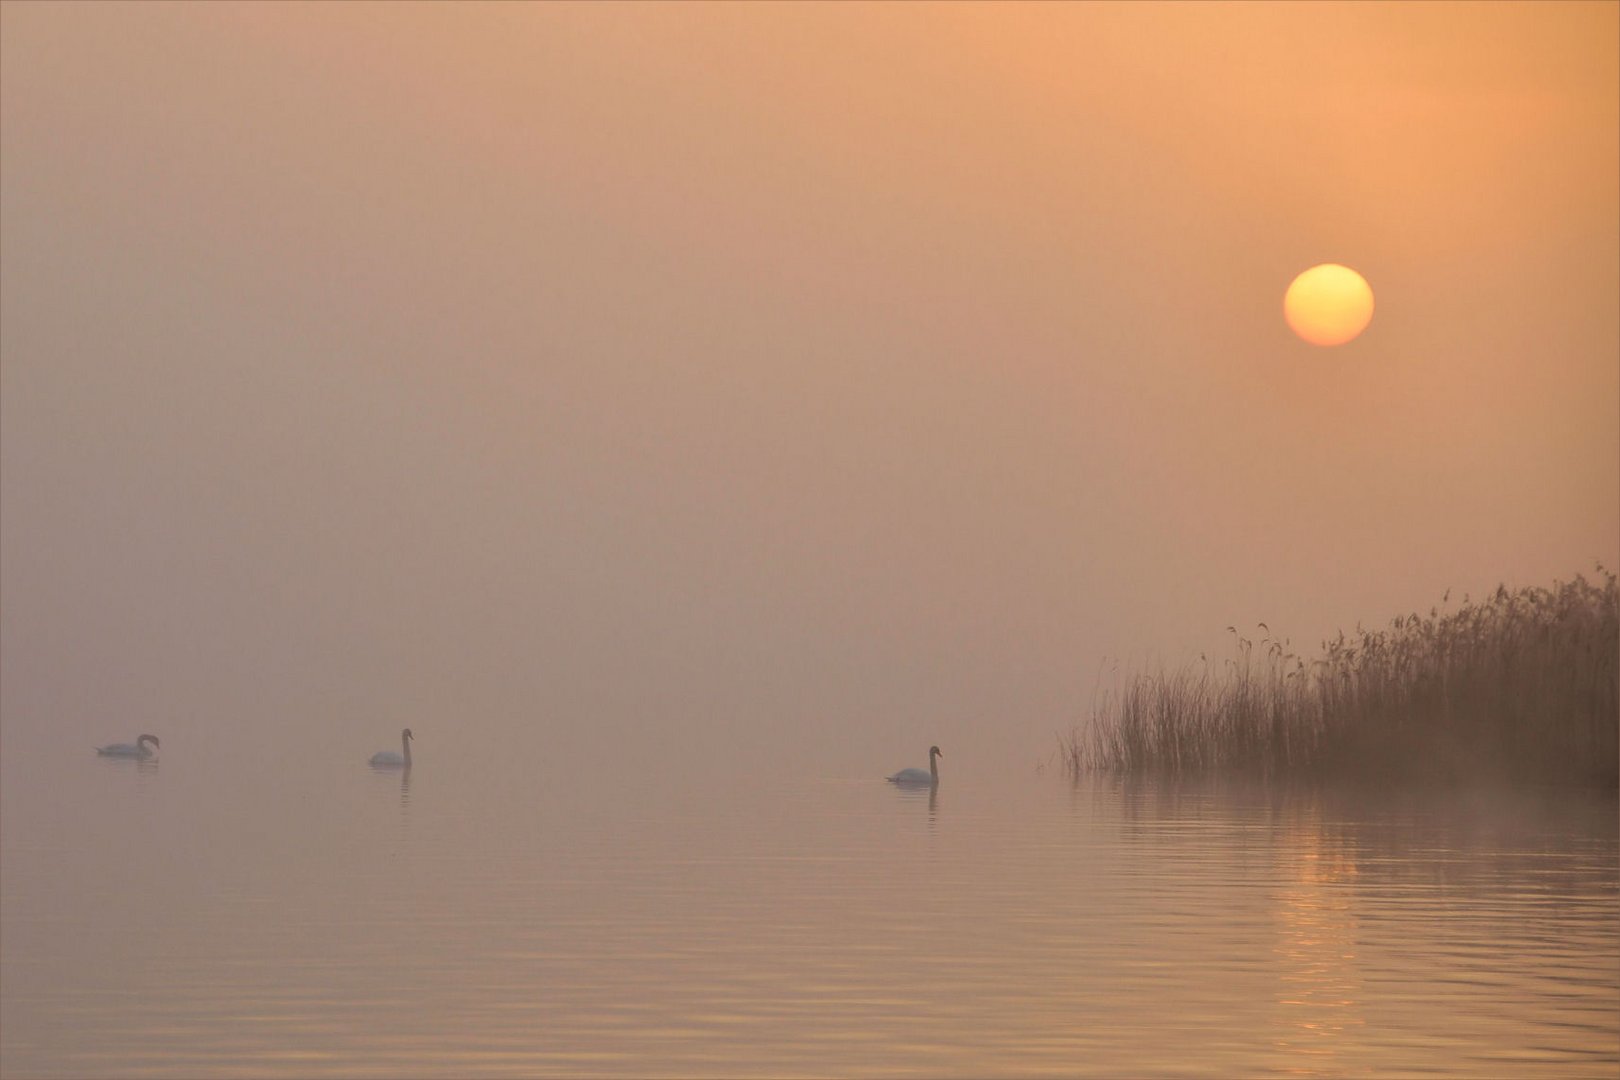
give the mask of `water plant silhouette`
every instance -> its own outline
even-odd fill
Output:
[[[1217,668],[1208,663],[1131,677],[1122,689],[1100,694],[1088,720],[1060,739],[1060,754],[1071,775],[1086,771],[1190,773],[1236,771],[1269,776],[1294,775],[1372,779],[1500,779],[1615,788],[1620,782],[1620,594],[1614,574],[1597,567],[1597,584],[1582,576],[1544,588],[1499,589],[1481,601],[1465,599],[1456,611],[1396,617],[1386,629],[1340,633],[1309,661],[1266,633],[1258,648],[1233,627],[1234,655]]]

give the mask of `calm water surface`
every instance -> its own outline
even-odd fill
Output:
[[[224,765],[170,750],[159,764],[105,761],[85,753],[8,767],[1,828],[0,1046],[4,1076],[1153,1076],[1317,1075],[1614,1076],[1620,1065],[1620,869],[1613,799],[1487,794],[1420,797],[1070,783],[1023,768],[985,774],[950,756],[937,793],[898,791],[868,773],[693,776],[649,767],[624,777],[606,768],[448,762],[420,739],[413,776],[372,772],[359,760]]]

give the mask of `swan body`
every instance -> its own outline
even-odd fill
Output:
[[[410,729],[406,728],[402,733],[402,754],[389,751],[381,751],[373,755],[369,760],[369,764],[374,767],[383,767],[410,768],[412,763],[410,744],[414,737]]]
[[[96,748],[97,754],[102,756],[123,757],[148,759],[154,756],[153,750],[160,747],[160,741],[156,736],[141,734],[134,744],[120,743]]]
[[[927,770],[919,768],[907,768],[885,778],[890,782],[900,785],[937,785],[938,779],[937,758],[943,756],[937,745],[930,747],[929,756],[930,765]]]

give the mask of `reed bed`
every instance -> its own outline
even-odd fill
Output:
[[[1499,589],[1485,600],[1465,600],[1456,611],[1398,617],[1384,630],[1362,630],[1324,643],[1320,657],[1307,660],[1267,634],[1257,645],[1233,631],[1236,655],[1217,667],[1207,661],[1175,671],[1136,675],[1121,688],[1100,695],[1089,720],[1060,740],[1060,755],[1073,776],[1086,771],[1186,774],[1231,771],[1270,776],[1328,776],[1361,779],[1496,779],[1615,788],[1620,782],[1620,595],[1615,576],[1599,567],[1597,583],[1580,576],[1549,588]]]

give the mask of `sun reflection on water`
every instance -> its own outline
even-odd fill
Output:
[[[1312,1061],[1312,1066],[1293,1065],[1287,1071],[1302,1076],[1333,1070],[1344,1039],[1356,1036],[1366,1024],[1358,1003],[1364,990],[1357,949],[1358,922],[1351,888],[1359,878],[1357,864],[1344,850],[1325,844],[1320,809],[1311,806],[1291,822],[1289,846],[1285,849],[1282,888],[1277,892],[1275,956],[1279,967],[1277,1050],[1291,1058],[1302,1054]]]

